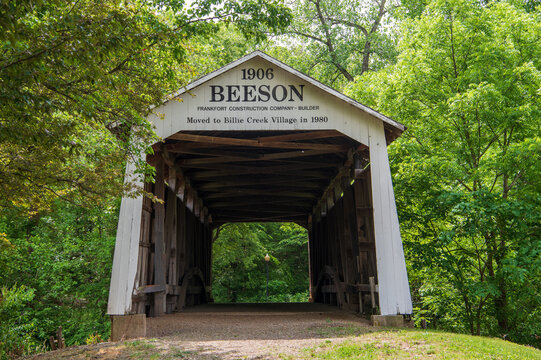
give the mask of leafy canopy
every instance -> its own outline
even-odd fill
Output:
[[[376,74],[365,74],[359,83],[350,87],[349,93],[404,123],[409,128],[391,150],[395,186],[404,240],[421,309],[443,327],[454,328],[456,316],[462,317],[458,328],[472,333],[505,334],[517,341],[535,343],[533,335],[539,333],[539,293],[541,243],[539,239],[541,200],[541,139],[540,135],[541,121],[541,22],[538,13],[530,13],[504,2],[493,2],[486,6],[467,0],[437,0],[430,3],[419,18],[405,20],[401,28],[400,55],[396,64]]]
[[[151,127],[145,118],[150,106],[161,102],[167,94],[177,89],[192,77],[193,71],[188,65],[191,38],[211,35],[220,30],[220,22],[233,23],[246,35],[262,38],[269,31],[277,31],[289,24],[290,12],[277,0],[216,1],[212,0],[196,1],[185,7],[184,1],[168,0],[141,1],[85,0],[69,2],[56,0],[4,2],[0,5],[0,99],[0,186],[2,207],[19,207],[31,212],[49,205],[52,199],[59,196],[72,200],[99,202],[105,194],[118,194],[121,189],[122,160],[145,149],[145,144],[156,142]],[[142,172],[146,170],[144,164],[139,164]]]
[[[396,54],[391,28],[393,20],[389,13],[398,5],[395,0],[372,0],[368,1],[350,0],[302,0],[290,3],[294,14],[293,20],[287,31],[287,36],[280,37],[281,45],[271,50],[274,55],[282,59],[287,63],[329,85],[341,88],[348,82],[352,82],[355,77],[367,71],[377,70],[394,61]]]

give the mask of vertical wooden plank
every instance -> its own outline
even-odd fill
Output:
[[[179,283],[182,278],[184,274],[187,269],[186,260],[186,211],[187,209],[184,201],[179,205],[179,209],[177,231],[178,245],[177,249],[178,253],[178,275]],[[186,199],[185,193],[185,189],[183,189],[182,192],[184,200]],[[180,283],[176,284],[180,286]]]
[[[336,202],[334,207],[335,211],[335,231],[337,244],[338,246],[340,263],[339,263],[337,268],[341,275],[345,283],[349,283],[349,279],[347,257],[347,253],[345,241],[344,216],[344,203],[342,199],[341,199]]]
[[[365,220],[365,235],[368,242],[374,244],[374,249],[367,253],[368,258],[367,261],[367,265],[368,277],[372,276],[375,277],[375,281],[378,281],[377,273],[376,246],[375,242],[374,225],[373,210],[368,215]],[[373,209],[373,203],[371,193],[371,188],[372,190],[370,175],[370,170],[369,170],[366,178],[363,182],[363,191],[365,195],[366,203],[368,208]]]
[[[110,315],[122,315],[126,314],[131,310],[133,289],[135,282],[139,252],[140,226],[142,211],[143,198],[140,196],[136,198],[124,197],[121,203],[113,262],[109,296],[107,313]],[[129,181],[137,185],[142,187],[143,183],[139,178],[135,176],[135,166],[133,162],[128,162],[126,168],[125,182]]]
[[[186,257],[186,214],[187,210],[184,201],[179,201],[177,205],[178,209],[177,218],[177,260],[178,258],[177,267],[177,284],[175,285],[180,285],[187,270]],[[185,300],[181,295],[177,299],[177,310],[181,310]],[[185,193],[186,189],[180,186],[179,191],[183,196],[183,199],[187,199]]]
[[[166,276],[165,269],[166,265],[165,260],[166,255],[165,252],[164,226],[165,216],[165,207],[163,203],[154,203],[155,211],[153,231],[154,244],[155,248],[154,267],[154,284],[159,285],[166,285]],[[163,201],[165,197],[164,170],[164,160],[160,155],[156,161],[156,174],[154,191],[157,198]],[[154,315],[158,316],[164,314],[166,311],[166,298],[165,291],[154,293]]]
[[[167,197],[165,219],[165,243],[166,265],[165,269],[166,273],[166,283],[170,285],[178,285],[177,272],[176,250],[177,240],[177,212],[176,173],[175,169],[171,167],[168,174],[168,182],[169,186],[166,191]],[[169,296],[172,300],[167,302],[166,312],[169,313],[175,310],[176,298]]]
[[[360,279],[357,269],[357,259],[359,254],[358,250],[358,246],[354,246],[354,238],[355,240],[354,229],[352,229],[352,219],[355,219],[356,212],[354,207],[352,187],[349,183],[349,179],[345,178],[343,182],[344,222],[344,232],[346,251],[348,263],[348,267],[347,268],[349,281],[354,282]]]
[[[369,138],[372,194],[374,213],[374,229],[376,245],[380,309],[382,315],[403,314],[410,314],[412,310],[411,299],[398,221],[390,171],[383,124],[379,121],[372,120],[369,127]]]

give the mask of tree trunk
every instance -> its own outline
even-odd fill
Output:
[[[361,74],[367,72],[369,69],[369,63],[371,51],[371,43],[370,41],[366,41],[365,43],[363,55],[362,65],[362,69]]]

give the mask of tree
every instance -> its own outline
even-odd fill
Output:
[[[292,46],[301,49],[301,63],[305,63],[301,69],[325,83],[339,86],[347,82],[352,82],[356,76],[370,70],[376,70],[389,63],[395,56],[393,40],[389,33],[390,18],[389,11],[397,5],[391,0],[352,1],[304,0],[293,4],[294,19],[290,27],[289,33],[294,39],[288,48]]]
[[[216,1],[201,0],[184,7],[184,0],[122,1],[83,0],[70,2],[55,0],[4,2],[0,5],[0,98],[0,186],[2,207],[21,207],[30,212],[46,206],[56,197],[96,202],[105,194],[118,194],[121,189],[122,162],[127,156],[144,151],[146,143],[155,141],[152,129],[145,119],[151,105],[156,104],[191,78],[192,72],[185,67],[190,54],[190,39],[199,36],[210,36],[220,29],[220,22],[235,23],[244,34],[261,38],[265,31],[276,31],[286,26],[290,18],[289,11],[277,0]],[[136,143],[130,141],[133,137],[141,140]],[[140,164],[141,171],[145,171],[144,164]]]
[[[216,231],[213,246],[213,262],[212,266],[213,282],[213,296],[217,302],[258,302],[265,301],[276,302],[307,301],[309,284],[308,273],[308,250],[307,245],[308,237],[305,229],[295,224],[289,223],[269,223],[263,224],[249,223],[223,225]],[[270,257],[269,297],[267,300],[265,291],[266,283],[265,263],[264,258],[267,253]]]
[[[494,2],[484,7],[468,0],[433,1],[418,19],[409,19],[403,24],[397,64],[377,74],[368,74],[357,84],[350,88],[350,93],[404,123],[409,128],[392,149],[397,199],[408,258],[414,279],[420,283],[417,294],[425,310],[437,317],[459,317],[471,333],[508,334],[508,338],[531,343],[538,341],[529,336],[539,332],[539,297],[532,294],[539,293],[541,244],[538,235],[540,229],[541,187],[540,89],[541,85],[541,24],[538,13],[528,13],[505,2]],[[442,302],[453,297],[461,309],[456,313]],[[445,297],[437,283],[447,284]]]
[[[0,298],[0,317],[4,326],[0,326],[0,336],[8,340],[0,349],[0,359],[3,352],[23,351],[27,353],[43,348],[50,336],[62,325],[67,345],[84,343],[89,336],[98,335],[103,339],[109,338],[110,326],[106,312],[118,210],[118,201],[111,201],[106,207],[84,208],[56,199],[50,212],[31,217],[23,217],[14,208],[4,212],[0,220],[0,232],[11,241],[8,249],[0,249],[0,268],[6,269],[0,273],[0,282],[3,294]]]

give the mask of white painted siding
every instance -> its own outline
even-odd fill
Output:
[[[121,203],[114,255],[107,313],[110,315],[121,315],[128,314],[131,310],[132,300],[131,298],[133,294],[139,251],[140,225],[141,221],[143,198],[140,196],[136,198],[124,197]],[[138,181],[132,176],[136,166],[129,161],[126,170],[125,181]],[[139,186],[144,186],[140,181]]]
[[[380,310],[382,315],[405,314],[412,314],[412,306],[404,255],[400,232],[387,151],[383,125],[380,121],[375,120],[371,122],[369,140],[370,138],[370,158],[372,193],[374,213],[374,223],[379,291]]]
[[[164,139],[178,131],[197,130],[228,131],[281,130],[322,130],[335,129],[346,134],[355,133],[361,143],[368,145],[368,120],[372,116],[361,111],[349,103],[338,98],[273,64],[260,58],[254,58],[241,65],[219,76],[208,81],[187,93],[181,94],[179,97],[153,109],[156,114],[148,117],[153,124],[157,135]],[[303,93],[304,97],[303,101],[284,102],[271,101],[263,103],[224,102],[216,103],[210,102],[211,91],[210,85],[267,85],[271,86],[290,85],[304,85]],[[258,123],[254,124],[244,123],[224,124],[223,117],[237,117],[246,120],[250,117],[255,118],[267,117],[269,119],[277,116],[300,119],[301,116],[310,120],[305,123],[297,122],[293,124]],[[271,80],[241,80],[242,70],[248,68],[273,68],[275,77]],[[268,111],[228,111],[232,106],[266,106]],[[193,124],[187,123],[187,117],[202,118],[211,117],[211,124]],[[197,107],[210,107],[212,106],[225,106],[227,111],[200,111]],[[311,123],[312,116],[326,116],[329,120],[325,123]],[[271,109],[277,106],[292,106],[297,109],[278,111]],[[319,106],[319,110],[298,110],[299,106]],[[214,123],[213,118],[220,118],[222,123]]]

